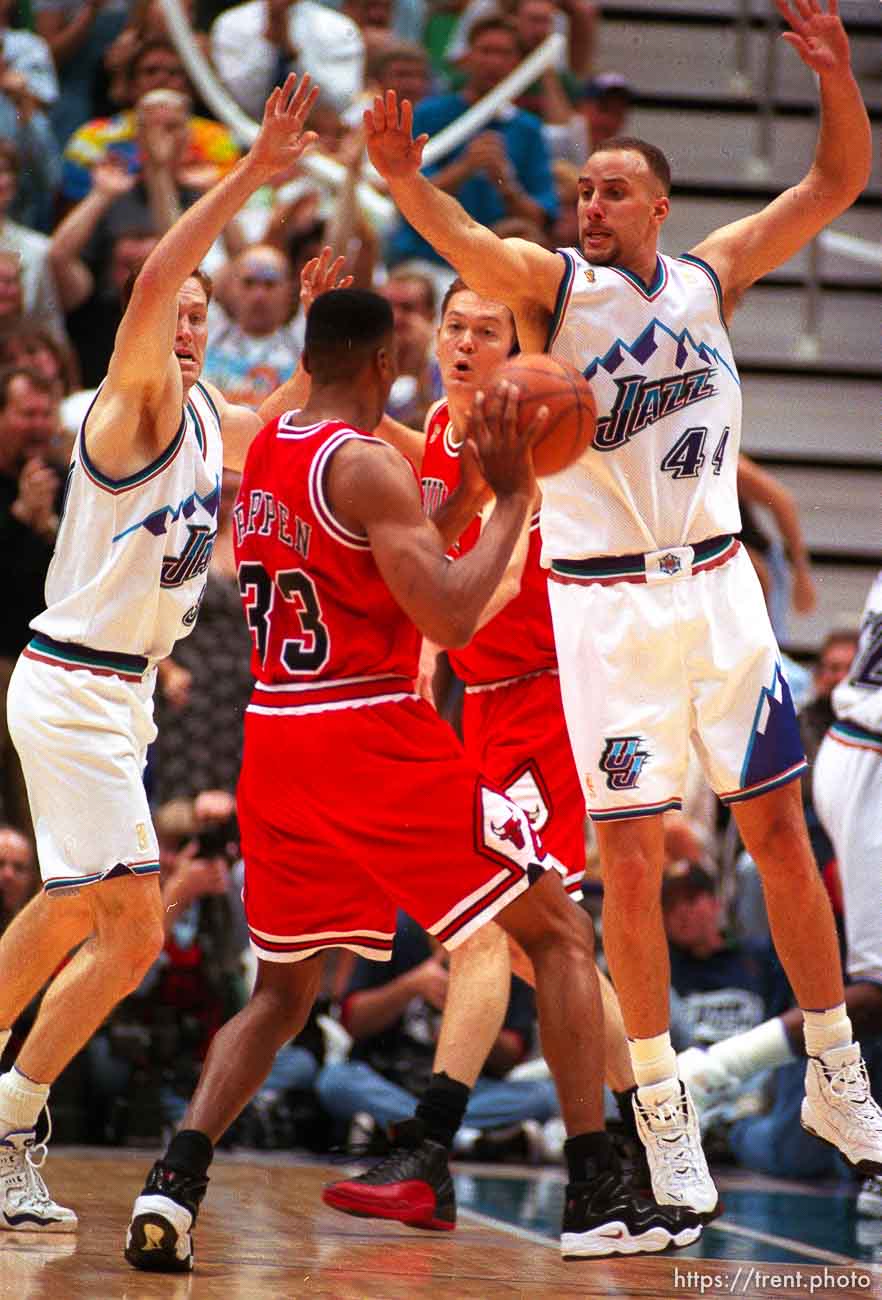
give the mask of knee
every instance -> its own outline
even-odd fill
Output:
[[[592,923],[584,910],[563,895],[563,905],[549,911],[543,919],[545,923],[530,936],[521,936],[520,941],[535,968],[551,955],[557,960],[572,964],[574,968],[580,964],[592,965],[594,960],[594,935]]]
[[[625,856],[618,857],[604,868],[604,892],[606,904],[612,904],[612,912],[622,914],[645,913],[649,908],[660,907],[661,891],[660,870],[647,856],[637,850]]]
[[[296,1036],[305,1024],[317,992],[316,980],[310,963],[293,963],[281,965],[280,969],[272,971],[267,975],[262,965],[252,996],[252,1003],[256,1003],[265,1018],[269,1031],[275,1033],[280,1044]]]

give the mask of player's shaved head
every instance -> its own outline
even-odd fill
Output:
[[[670,165],[664,153],[655,146],[636,137],[626,136],[616,136],[605,140],[590,156],[593,160],[597,155],[620,151],[634,153],[643,158],[649,171],[658,184],[662,193],[666,195],[670,194],[672,179]]]
[[[307,315],[304,354],[304,365],[317,383],[329,383],[356,375],[370,357],[394,331],[394,320],[391,306],[385,298],[371,291],[351,288],[331,291],[317,297]]]

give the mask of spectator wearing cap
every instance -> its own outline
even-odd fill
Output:
[[[189,86],[186,73],[177,51],[168,41],[154,38],[136,48],[128,68],[128,89],[131,107],[112,117],[92,119],[73,133],[64,150],[62,196],[68,207],[86,196],[92,187],[92,169],[109,157],[119,160],[133,175],[140,176],[145,162],[144,129],[144,105],[148,95],[164,92],[177,98],[184,106],[183,144],[175,160],[175,181],[178,186],[200,191],[207,188],[227,172],[240,156],[240,150],[228,128],[215,121],[192,114]]]
[[[285,252],[268,244],[249,245],[238,255],[233,264],[226,311],[213,302],[209,316],[209,335],[202,377],[218,387],[228,401],[256,409],[265,398],[293,374],[303,349],[304,327],[300,314],[293,316],[298,304],[290,260]]]
[[[549,123],[546,132],[554,158],[567,161],[580,168],[585,159],[607,141],[626,132],[628,119],[634,99],[634,90],[621,73],[607,72],[590,78],[580,85],[570,89],[572,101],[566,114],[561,112],[559,106],[556,112],[545,114]]]
[[[512,106],[500,110],[493,121],[425,171],[436,187],[455,195],[470,216],[490,228],[507,216],[525,217],[545,229],[557,214],[557,201],[548,152],[538,117]],[[521,60],[515,27],[506,19],[490,16],[475,24],[470,31],[467,61],[467,79],[462,91],[425,98],[414,110],[413,127],[415,136],[425,132],[432,138],[507,77]],[[390,265],[416,258],[438,265],[443,259],[403,220],[391,235],[388,253]]]

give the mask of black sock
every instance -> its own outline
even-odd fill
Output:
[[[637,1092],[637,1084],[631,1088],[613,1093],[623,1124],[626,1136],[637,1142],[641,1141],[637,1128],[633,1105],[633,1100]]]
[[[449,1149],[452,1145],[454,1137],[462,1122],[472,1089],[442,1072],[433,1074],[428,1087],[416,1109],[416,1117],[422,1121],[425,1127],[426,1137],[445,1146]]]
[[[178,1172],[196,1178],[205,1178],[214,1153],[214,1146],[206,1134],[196,1130],[181,1130],[172,1138],[163,1160],[164,1164]]]
[[[567,1138],[564,1144],[564,1153],[568,1167],[569,1181],[574,1183],[588,1181],[615,1165],[615,1159],[611,1141],[605,1130],[597,1132],[586,1132]]]

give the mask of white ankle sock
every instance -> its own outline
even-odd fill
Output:
[[[744,1081],[761,1070],[786,1064],[794,1058],[782,1021],[777,1017],[748,1030],[713,1044],[708,1049],[708,1055],[737,1079]]]
[[[847,1047],[853,1042],[852,1026],[844,1003],[824,1011],[811,1011],[803,1010],[806,1054],[810,1056],[819,1057],[831,1049]]]
[[[0,1076],[0,1131],[10,1132],[31,1130],[35,1127],[38,1116],[47,1102],[51,1085],[36,1083],[22,1074],[13,1066],[11,1070]]]
[[[650,1038],[628,1039],[628,1045],[635,1081],[640,1088],[671,1079],[677,1076],[676,1055],[672,1048],[669,1031]]]

